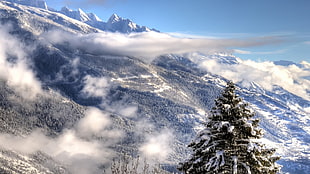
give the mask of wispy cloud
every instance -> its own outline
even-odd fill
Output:
[[[163,163],[167,160],[168,156],[172,151],[173,150],[171,144],[172,146],[173,135],[171,130],[162,130],[164,131],[160,132],[157,134],[147,136],[146,139],[147,140],[144,144],[143,143],[139,149],[142,153],[142,155],[148,159],[149,159],[162,162]]]
[[[107,93],[110,88],[111,84],[108,79],[109,78],[103,77],[93,77],[89,75],[88,75],[84,77],[84,87],[81,92],[85,94],[87,98],[88,97],[99,97],[103,98],[106,97]]]
[[[303,68],[295,65],[285,66],[276,65],[272,62],[268,61],[262,62],[258,62],[250,60],[239,60],[239,64],[229,64],[221,63],[214,59],[206,59],[199,63],[201,68],[206,70],[212,73],[220,75],[226,78],[235,82],[239,82],[246,87],[250,86],[251,82],[256,82],[264,88],[268,90],[272,90],[274,85],[277,85],[282,87],[286,90],[305,99],[310,100],[310,96],[308,91],[310,84],[310,80],[304,77],[310,77],[310,72],[307,66],[309,63],[303,60]],[[195,60],[195,55],[194,57],[190,57]]]
[[[139,147],[140,155],[145,158],[151,163],[155,162],[158,163],[167,163],[169,158],[171,154],[174,150],[173,145],[175,142],[175,137],[173,129],[165,128],[161,130],[156,130],[156,126],[146,119],[139,119],[136,124],[135,131],[138,136],[143,137],[145,138],[145,142],[141,143]]]
[[[56,44],[57,43],[69,43],[70,46],[75,49],[79,49],[92,54],[107,54],[125,56],[132,56],[140,58],[145,61],[152,61],[156,56],[166,54],[175,53],[177,54],[197,51],[210,54],[209,53],[230,51],[234,48],[243,48],[260,46],[282,42],[281,38],[276,36],[264,37],[259,37],[243,39],[223,39],[201,38],[178,38],[167,34],[154,32],[134,33],[128,34],[112,33],[106,32],[81,35],[75,35],[58,31],[52,31],[43,35],[49,42]]]
[[[186,38],[199,39],[203,38],[214,39],[219,39],[219,37],[215,36],[210,36],[202,35],[192,34],[184,32],[168,32],[170,33],[166,33],[173,37],[180,38]]]
[[[234,49],[233,52],[239,54],[253,54],[253,52],[252,51],[242,50],[238,49]]]
[[[250,51],[238,49],[233,49],[233,52],[239,54],[244,54],[248,55],[250,54],[254,55],[252,54],[259,55],[265,55],[278,54],[282,54],[286,52],[288,50],[284,49],[279,50],[267,51],[263,51],[259,52],[255,51]]]

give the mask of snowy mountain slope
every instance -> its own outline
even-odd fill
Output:
[[[304,109],[309,107],[310,102],[292,94],[280,87],[278,87],[276,93],[282,92],[280,94],[276,94],[273,92],[266,91],[263,93],[255,91],[255,92],[243,90],[244,96],[247,101],[252,104],[253,108],[261,119],[261,126],[266,132],[265,137],[268,141],[265,143],[271,144],[275,147],[279,148],[278,153],[283,158],[278,162],[283,165],[286,171],[293,173],[302,173],[309,170],[309,157],[310,138],[309,125],[310,121],[309,116],[309,112]],[[293,164],[300,165],[299,169],[290,166],[295,165]]]
[[[166,160],[160,162],[174,165],[185,158],[187,151],[186,146],[200,128],[206,113],[211,109],[214,100],[219,94],[227,80],[221,76],[201,68],[201,63],[207,60],[217,61],[227,65],[238,65],[243,61],[236,57],[222,54],[212,55],[195,54],[181,55],[168,54],[160,56],[151,63],[147,63],[134,57],[113,55],[97,52],[93,53],[82,49],[73,49],[66,42],[55,44],[46,40],[45,34],[54,29],[67,31],[78,34],[98,32],[99,30],[55,12],[4,2],[0,2],[1,23],[14,25],[10,30],[13,36],[26,43],[33,44],[34,49],[28,53],[30,67],[42,85],[44,93],[32,102],[26,101],[11,87],[8,81],[4,80],[0,82],[0,117],[1,133],[7,135],[18,135],[27,139],[36,128],[48,133],[46,143],[63,142],[62,137],[71,135],[77,144],[92,143],[87,145],[95,150],[98,142],[104,150],[126,151],[135,154],[142,152],[153,139],[162,142],[158,145],[165,148],[167,139],[174,141],[168,143],[172,148],[163,149],[168,153],[160,154],[155,154]],[[298,173],[309,173],[309,100],[299,97],[279,86],[275,86],[269,91],[254,82],[245,87],[241,81],[238,85],[238,92],[250,105],[257,113],[257,117],[261,118],[261,126],[266,131],[265,138],[267,145],[279,147],[278,153],[283,157],[278,163],[283,164],[283,172]],[[43,154],[37,161],[34,153],[28,154],[17,151],[21,149],[8,150],[5,145],[2,149],[0,159],[1,163],[0,171],[20,171],[22,167],[45,173],[62,173],[74,171],[67,161],[63,162],[56,156],[53,148],[49,149],[42,148]],[[89,130],[80,135],[79,131],[86,129],[80,121],[87,117],[86,111],[89,106],[98,108],[105,113],[109,113],[112,125],[102,131],[116,136],[118,131],[108,132],[114,129],[123,132],[123,137],[118,141],[110,137],[101,136],[93,138],[87,135]],[[95,162],[89,165],[94,168],[107,163],[103,161],[100,165]],[[111,21],[119,21],[115,14]],[[48,159],[49,166],[45,163],[44,159]],[[95,157],[90,161],[99,161]],[[69,153],[74,153],[67,149],[63,148]],[[15,60],[13,56],[8,60]],[[73,161],[77,158],[68,158]],[[8,140],[15,142],[13,138]],[[93,124],[101,121],[96,120]],[[109,155],[106,159],[111,159]]]

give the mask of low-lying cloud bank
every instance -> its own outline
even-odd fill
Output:
[[[270,61],[258,62],[251,60],[244,60],[238,59],[238,64],[232,64],[222,63],[215,59],[211,59],[207,58],[197,63],[201,68],[206,70],[212,73],[222,76],[227,79],[232,80],[236,83],[240,82],[244,87],[250,87],[251,82],[255,82],[264,88],[268,90],[272,90],[275,85],[279,86],[290,92],[307,100],[310,100],[309,85],[310,87],[310,74],[309,63],[305,61],[301,62],[298,66],[294,64],[286,66],[277,65]],[[197,54],[191,54],[190,58],[197,61]]]
[[[56,44],[69,44],[72,48],[85,51],[86,52],[94,54],[106,54],[124,56],[132,56],[140,58],[147,62],[152,61],[156,56],[173,53],[178,54],[198,51],[200,52],[209,54],[217,52],[231,52],[233,48],[238,48],[251,47],[277,43],[281,41],[281,37],[261,37],[245,39],[210,39],[204,38],[200,39],[196,38],[195,39],[189,38],[179,38],[171,36],[167,34],[154,32],[133,33],[127,34],[105,32],[86,34],[71,34],[66,32],[53,30],[42,35],[49,42]]]

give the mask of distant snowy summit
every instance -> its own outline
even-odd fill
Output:
[[[145,32],[154,31],[159,32],[159,31],[155,29],[151,29],[145,26],[140,26],[133,22],[129,19],[125,19],[121,17],[120,17],[116,14],[114,14],[109,18],[107,22],[103,22],[96,14],[92,13],[85,13],[82,9],[74,10],[67,8],[69,7],[64,7],[59,11],[53,9],[48,7],[46,2],[43,0],[7,0],[7,1],[20,4],[23,5],[35,7],[56,12],[61,13],[73,19],[77,20],[104,31],[115,32],[125,33],[138,32]]]
[[[104,30],[114,32],[130,33],[131,32],[143,32],[154,31],[159,32],[159,31],[155,29],[151,29],[145,26],[141,26],[136,24],[137,23],[132,22],[131,20],[122,18],[115,14],[113,14],[109,19],[106,24]]]
[[[83,22],[87,23],[88,22],[102,22],[102,20],[94,14],[92,13],[86,13],[79,8],[77,11],[72,10],[67,7],[63,7],[59,12],[69,17],[80,21]]]
[[[139,32],[143,32],[154,31],[159,32],[158,30],[147,28],[149,27],[143,26],[137,25],[137,24],[128,19],[123,19],[125,18],[120,17],[116,14],[114,14],[109,18],[107,22],[103,22],[99,17],[92,13],[86,13],[80,9],[79,9],[75,11],[70,9],[66,7],[63,7],[60,12],[61,13],[71,18],[78,20],[98,29],[105,31],[116,32],[124,33]]]

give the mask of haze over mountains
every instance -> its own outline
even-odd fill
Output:
[[[36,0],[30,1],[0,1],[0,33],[1,37],[0,62],[0,173],[101,173],[111,162],[121,152],[141,156],[162,163],[169,171],[188,155],[187,145],[199,129],[214,101],[228,80],[232,80],[238,84],[238,93],[248,102],[261,120],[260,126],[265,130],[264,142],[269,146],[275,146],[282,158],[279,162],[283,166],[282,173],[303,174],[310,173],[310,135],[309,117],[310,111],[310,63],[305,61],[297,63],[284,61],[270,62],[257,62],[236,57],[230,54],[230,47],[244,47],[267,44],[275,41],[258,38],[251,40],[177,38],[137,24],[113,14],[105,23],[93,13],[86,13],[79,9],[75,11],[65,7],[59,11],[49,8],[44,1]]]

